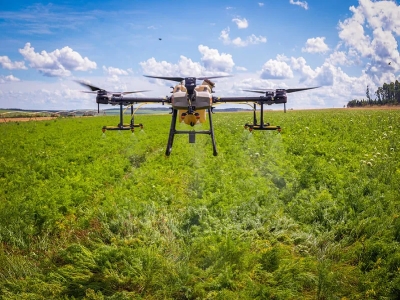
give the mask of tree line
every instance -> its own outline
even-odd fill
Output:
[[[347,107],[360,107],[367,106],[396,105],[400,105],[400,82],[397,80],[388,84],[386,82],[374,92],[375,98],[376,99],[372,99],[370,91],[369,86],[367,86],[366,93],[366,99],[358,100],[359,99],[354,99],[348,102]]]

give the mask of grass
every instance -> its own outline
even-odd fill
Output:
[[[400,160],[399,154],[400,110],[341,110],[267,112],[268,121],[283,128],[283,132],[246,132],[242,126],[253,119],[251,113],[216,113],[214,117],[217,145],[220,155],[213,158],[210,138],[204,135],[197,137],[196,144],[189,144],[186,136],[177,136],[170,158],[164,156],[170,119],[169,115],[153,116],[141,115],[135,120],[145,125],[143,132],[101,132],[102,125],[117,125],[118,117],[59,119],[49,121],[0,124],[0,296],[4,299],[237,299],[293,299],[382,298],[395,299],[399,292],[400,242],[399,200]]]

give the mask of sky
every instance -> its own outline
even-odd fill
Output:
[[[51,2],[21,0],[17,1],[0,0],[0,108],[40,109],[49,110],[96,109],[95,95],[82,93],[82,87],[74,80],[82,80],[110,91],[150,90],[137,96],[163,97],[170,94],[172,82],[147,78],[142,75],[169,76],[201,76],[232,75],[232,77],[216,79],[215,96],[256,96],[243,89],[259,89],[319,87],[313,90],[288,94],[288,109],[344,107],[349,100],[366,98],[366,88],[373,92],[384,83],[389,83],[400,78],[400,61],[398,44],[400,33],[400,5],[395,1],[349,0],[322,1],[318,0],[229,0],[180,1],[144,0],[55,1]],[[273,109],[282,109],[276,105]]]

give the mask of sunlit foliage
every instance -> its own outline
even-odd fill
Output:
[[[195,144],[189,144],[187,136],[177,136],[170,158],[164,156],[170,116],[138,116],[137,120],[145,125],[144,131],[101,133],[101,126],[117,124],[117,117],[58,119],[49,121],[0,124],[0,298],[6,299],[397,299],[400,292],[400,110],[341,110],[272,112],[265,113],[269,122],[283,127],[283,132],[246,132],[242,125],[253,120],[250,113],[220,113],[213,115],[219,156],[213,158],[210,137],[199,135]]]

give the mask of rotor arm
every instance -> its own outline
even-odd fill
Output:
[[[129,97],[123,96],[125,97],[112,97],[110,100],[111,103],[120,104],[118,103],[123,103],[124,105],[128,104],[141,103],[159,103],[163,104],[166,103],[170,103],[170,98],[168,97]]]
[[[275,104],[279,104],[286,103],[286,100],[282,99],[272,100],[268,97],[260,96],[262,97],[214,97],[213,100],[214,103],[231,103],[250,102],[263,103],[268,105]]]

